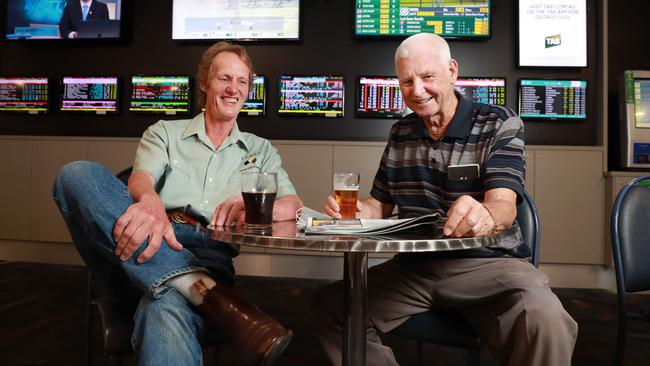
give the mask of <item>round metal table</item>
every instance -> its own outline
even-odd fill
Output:
[[[516,230],[515,226],[499,234],[481,237],[459,238],[442,237],[442,223],[434,230],[413,232],[408,234],[394,234],[371,237],[308,235],[296,231],[296,223],[292,221],[274,222],[270,229],[262,231],[247,230],[244,226],[224,227],[211,227],[211,238],[223,242],[248,246],[278,249],[309,251],[344,252],[344,282],[345,286],[344,303],[345,311],[343,329],[343,365],[365,366],[365,356],[367,304],[367,285],[368,253],[379,252],[388,253],[463,250],[497,245],[501,235],[511,230]]]

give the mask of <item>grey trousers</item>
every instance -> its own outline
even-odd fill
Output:
[[[570,365],[578,329],[577,324],[565,310],[557,297],[549,288],[547,276],[525,260],[513,258],[447,259],[422,262],[412,262],[394,258],[386,262],[368,269],[368,286],[367,365],[398,365],[391,349],[381,343],[378,332],[388,332],[403,323],[412,315],[432,309],[455,309],[462,313],[479,333],[486,346],[492,349],[501,364],[517,366],[529,365],[554,366]],[[333,366],[341,364],[343,301],[343,284],[339,281],[317,291],[312,302],[312,323],[320,342]]]

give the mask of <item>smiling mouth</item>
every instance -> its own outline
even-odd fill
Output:
[[[222,97],[222,101],[223,100],[228,103],[231,103],[236,104],[238,102],[239,98],[229,97]]]
[[[429,98],[424,99],[420,99],[413,101],[417,104],[423,104],[428,102],[433,99],[433,97],[429,97]]]

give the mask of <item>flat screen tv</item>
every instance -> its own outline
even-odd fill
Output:
[[[464,97],[471,99],[476,102],[487,104],[500,105],[506,105],[506,82],[505,78],[479,77],[459,77],[456,82],[455,87]]]
[[[518,35],[518,66],[523,67],[587,67],[587,9],[586,0],[519,0]]]
[[[181,41],[186,40],[299,40],[300,0],[263,1],[243,0],[173,0],[172,21],[172,39]]]
[[[355,115],[362,118],[387,118],[391,119],[400,118],[406,114],[406,108],[402,96],[399,84],[399,78],[392,76],[359,76],[358,78],[356,98]]]
[[[129,107],[129,111],[133,112],[154,113],[171,114],[190,114],[190,78],[187,76],[132,76],[131,81],[131,97]]]
[[[265,115],[266,111],[266,78],[261,75],[255,75],[251,86],[249,92],[247,99],[244,104],[242,110],[240,111],[240,115],[257,116],[261,116]]]
[[[62,81],[61,94],[61,111],[78,113],[81,112],[101,114],[114,114],[118,112],[118,81],[117,77],[64,77]]]
[[[341,76],[300,76],[282,75],[278,77],[279,83],[279,95],[278,114],[288,116],[312,116],[335,117],[343,117],[344,111],[344,78]]]
[[[121,18],[122,0],[92,0],[86,11],[79,0],[7,0],[6,39],[13,40],[30,39],[116,39],[120,38],[121,28]]]
[[[355,0],[355,35],[359,37],[405,37],[423,32],[436,34],[446,38],[464,38],[485,39],[490,37],[491,0],[459,1],[379,1]]]
[[[548,121],[552,120],[561,121],[577,120],[580,121],[587,119],[587,81],[581,80],[556,80],[534,79],[521,79],[519,82],[519,107],[518,112],[520,117],[526,121]]]
[[[47,113],[49,109],[49,103],[48,78],[44,77],[0,77],[0,112],[9,112],[33,114]]]

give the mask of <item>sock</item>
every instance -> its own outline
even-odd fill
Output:
[[[169,286],[175,289],[194,305],[200,305],[203,301],[203,296],[191,286],[199,280],[201,280],[206,288],[210,289],[216,285],[215,281],[205,272],[190,272],[173,277],[164,282]]]

